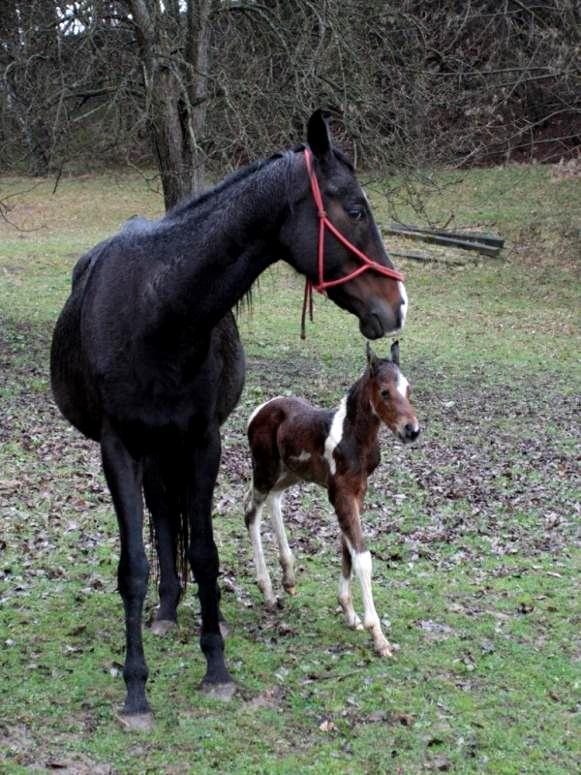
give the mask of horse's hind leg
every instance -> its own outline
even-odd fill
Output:
[[[148,674],[142,643],[142,613],[148,578],[149,568],[143,542],[143,506],[141,489],[142,479],[142,465],[132,458],[120,439],[110,429],[104,428],[101,437],[101,446],[103,466],[107,482],[112,495],[120,529],[121,551],[118,569],[118,588],[124,602],[126,630],[126,655],[123,673],[127,689],[123,713],[125,724],[135,728],[142,728],[151,725],[151,715],[145,692],[145,685]]]
[[[296,594],[296,584],[294,570],[294,558],[288,543],[282,515],[283,491],[274,491],[271,496],[272,510],[272,522],[279,550],[279,560],[283,573],[283,585],[288,594],[292,595]]]
[[[176,626],[177,620],[177,608],[182,592],[182,588],[177,571],[177,548],[180,525],[180,516],[175,491],[170,482],[164,480],[159,461],[148,457],[144,469],[144,489],[146,502],[152,516],[155,534],[156,547],[158,556],[160,577],[159,582],[159,592],[160,604],[150,628],[154,634],[163,635]]]
[[[214,695],[224,699],[229,699],[233,692],[234,684],[224,662],[224,643],[219,624],[219,598],[217,582],[219,567],[218,551],[213,538],[212,519],[212,497],[220,461],[220,441],[219,428],[210,427],[205,435],[205,445],[193,448],[191,458],[192,466],[184,471],[186,492],[186,506],[190,522],[190,540],[188,555],[198,588],[202,619],[200,644],[207,661],[207,671],[202,684],[204,688],[211,691]]]

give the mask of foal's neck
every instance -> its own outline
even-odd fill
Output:
[[[380,424],[380,420],[372,406],[367,371],[352,387],[349,392],[347,398],[346,425],[346,433],[352,436],[358,445],[368,448],[372,447],[377,440]]]

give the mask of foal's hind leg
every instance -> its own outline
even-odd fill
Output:
[[[258,586],[263,593],[267,609],[274,610],[277,606],[277,599],[274,594],[272,584],[265,560],[261,535],[261,523],[264,506],[268,498],[268,493],[262,492],[252,487],[248,497],[248,504],[245,514],[245,522],[251,538]]]
[[[283,491],[273,491],[271,500],[272,508],[272,522],[279,550],[279,560],[283,573],[283,585],[288,594],[292,595],[296,595],[296,584],[294,570],[294,558],[287,540],[282,514]]]
[[[144,479],[144,489],[146,502],[153,519],[160,574],[159,589],[160,604],[150,628],[155,635],[163,635],[175,627],[177,622],[177,607],[182,593],[182,589],[177,570],[177,547],[180,522],[179,509],[174,489],[169,481],[164,480],[159,461],[150,458],[145,462]]]

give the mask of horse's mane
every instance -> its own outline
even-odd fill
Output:
[[[294,154],[303,150],[305,145],[298,145],[286,151],[278,152],[265,159],[258,160],[228,175],[216,185],[205,190],[200,193],[188,196],[168,211],[165,218],[176,220],[193,209],[201,206],[209,200],[242,182],[257,172],[268,166],[274,161],[281,159],[285,159],[287,163],[287,193],[290,193],[290,175],[292,164],[292,158]]]

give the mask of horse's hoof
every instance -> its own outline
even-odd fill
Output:
[[[130,732],[148,732],[153,730],[154,724],[153,714],[150,711],[145,713],[135,713],[131,714],[123,713],[116,714],[116,719],[124,730]]]
[[[226,621],[222,620],[220,621],[219,622],[219,628],[223,639],[226,639],[230,634],[230,628]]]
[[[222,683],[216,683],[202,682],[201,688],[205,695],[211,699],[219,700],[223,702],[231,702],[236,690],[236,685],[234,682]]]
[[[177,626],[176,622],[171,620],[157,619],[152,622],[151,627],[151,632],[158,636],[163,636],[165,635]]]

